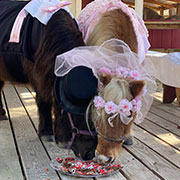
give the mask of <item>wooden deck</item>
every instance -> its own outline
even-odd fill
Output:
[[[49,165],[50,159],[53,159],[58,156],[74,156],[71,152],[59,149],[54,143],[45,141],[37,136],[38,119],[37,110],[35,103],[34,94],[25,86],[20,87],[9,84],[5,85],[3,93],[3,99],[5,103],[8,114],[9,120],[0,121],[0,180],[21,180],[25,179],[30,180],[56,180],[60,179],[65,180],[74,180],[78,179],[61,174],[51,169]],[[146,119],[142,124],[133,126],[134,136],[134,146],[124,147],[120,156],[117,161],[123,166],[122,170],[118,173],[112,176],[103,178],[87,178],[87,180],[127,180],[155,180],[159,179],[172,180],[180,180],[180,109],[176,103],[169,105],[161,104],[162,93],[156,93],[154,102]]]

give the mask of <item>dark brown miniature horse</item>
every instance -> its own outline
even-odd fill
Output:
[[[66,11],[61,9],[54,14],[49,21],[47,25],[42,27],[41,34],[39,34],[40,42],[39,40],[38,46],[35,50],[35,54],[32,58],[32,61],[27,60],[27,58],[23,57],[23,52],[17,55],[13,53],[5,52],[1,46],[0,49],[0,91],[1,91],[5,82],[9,81],[13,83],[28,83],[32,86],[36,93],[36,102],[38,107],[39,117],[39,134],[40,136],[53,134],[52,116],[52,110],[54,111],[55,121],[55,128],[56,140],[63,143],[66,143],[71,140],[72,134],[72,128],[65,112],[61,115],[61,108],[57,102],[55,97],[54,90],[54,84],[55,80],[54,69],[55,60],[56,56],[60,54],[70,50],[75,47],[84,45],[83,39],[76,23],[72,17]],[[80,135],[76,137],[76,138],[71,147],[76,155],[77,155],[84,159],[93,159],[95,150],[97,143],[97,137],[90,136],[84,135]],[[75,126],[79,129],[88,130],[85,119],[85,116],[71,115]],[[0,118],[1,120],[5,118],[5,111],[2,103],[2,99],[0,99]],[[13,6],[18,3],[23,7],[27,2],[12,2],[7,6],[9,7]],[[31,21],[36,20],[29,15],[25,20],[29,19]],[[28,42],[29,44],[37,41],[39,39],[31,39],[33,40]],[[19,44],[13,43],[13,50]],[[14,19],[18,15],[14,13],[13,17]],[[25,34],[20,37],[23,39],[25,38]],[[6,57],[10,54],[10,60]],[[6,36],[9,37],[10,33]],[[0,17],[0,21],[3,17]],[[29,33],[28,36],[32,36]],[[2,8],[3,8],[1,4],[0,6]]]

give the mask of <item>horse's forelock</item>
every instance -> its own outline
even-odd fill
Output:
[[[129,89],[129,85],[128,81],[124,80],[126,79],[113,78],[110,82],[104,89],[103,93],[103,97],[105,101],[112,101],[117,104],[119,104],[120,100],[126,98],[128,99],[132,97]]]

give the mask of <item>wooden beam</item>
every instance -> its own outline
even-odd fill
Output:
[[[147,7],[155,10],[156,11],[160,11],[161,7],[149,6],[151,5],[144,4],[144,7]],[[136,5],[134,3],[126,2],[125,2],[128,6],[133,7]],[[164,8],[164,10],[166,9],[168,8]]]
[[[156,11],[161,11],[161,7],[157,7],[151,6],[145,4],[144,7],[147,7],[152,9]],[[165,7],[164,10],[166,9]]]
[[[180,16],[180,4],[177,4],[177,9],[176,14]]]
[[[145,21],[145,24],[148,29],[180,29],[180,22],[165,21]]]
[[[167,0],[169,1],[177,3],[180,3],[180,0]]]
[[[143,1],[145,0],[135,0],[135,10],[137,14],[141,17],[143,17]]]
[[[156,0],[145,0],[143,1],[147,3],[159,5],[167,8],[175,8],[175,5],[165,4],[167,3],[160,2]]]

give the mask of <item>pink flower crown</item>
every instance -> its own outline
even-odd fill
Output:
[[[131,118],[131,113],[134,112],[138,112],[141,108],[141,101],[139,97],[137,97],[131,101],[130,101],[126,99],[122,99],[117,106],[113,101],[109,101],[105,102],[105,101],[102,97],[98,96],[95,96],[94,100],[94,105],[98,110],[103,109],[104,109],[107,114],[111,114],[113,115],[108,118],[108,121],[111,127],[113,127],[113,123],[110,121],[114,118],[119,114],[121,119],[126,124],[128,124],[133,118],[132,116]]]
[[[110,121],[114,118],[119,114],[120,116],[121,121],[126,124],[128,124],[133,118],[132,116],[131,118],[131,113],[134,112],[141,114],[140,111],[142,103],[142,102],[139,96],[134,99],[131,101],[130,101],[127,99],[122,99],[117,106],[113,101],[104,102],[106,101],[101,97],[99,96],[95,96],[94,101],[94,105],[98,110],[104,108],[104,109],[107,114],[111,114],[113,115],[108,118],[108,121],[111,127],[113,127],[113,123]],[[123,67],[117,68],[113,73],[109,68],[103,67],[99,69],[99,74],[103,74],[103,73],[108,75],[113,76],[135,80],[140,80],[140,73],[136,70],[132,70]],[[104,86],[102,82],[99,82],[99,93],[101,94],[104,88]],[[147,91],[146,86],[145,86],[142,91],[140,95],[144,96],[145,95]]]
[[[112,76],[116,76],[117,77],[130,79],[135,80],[140,80],[140,73],[136,70],[131,70],[127,68],[121,67],[116,69],[116,71],[112,72],[109,68],[103,67],[99,69],[98,74],[104,74]],[[103,92],[104,86],[102,82],[99,82],[98,85],[98,90],[101,94],[102,90]],[[145,94],[146,89],[144,87],[143,92],[144,90],[143,94]]]
[[[109,68],[103,67],[99,69],[99,74],[104,73],[108,75],[119,77],[131,79],[138,80],[140,79],[140,73],[136,70],[131,70],[127,68],[121,67],[116,69],[115,72],[112,72]]]

